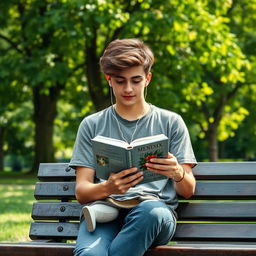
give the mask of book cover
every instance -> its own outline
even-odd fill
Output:
[[[96,176],[102,179],[107,180],[111,172],[116,173],[123,170],[133,167],[137,167],[139,169],[136,171],[143,171],[144,178],[139,184],[150,182],[162,179],[168,179],[164,176],[147,170],[145,164],[152,158],[166,158],[168,154],[169,144],[168,137],[163,134],[158,135],[145,137],[135,140],[129,144],[121,140],[119,140],[102,136],[96,136],[92,141],[92,147],[96,164]]]

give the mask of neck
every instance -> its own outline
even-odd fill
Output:
[[[141,118],[143,116],[148,112],[150,108],[149,104],[145,101],[138,106],[139,105],[127,107],[126,105],[125,107],[118,105],[119,104],[114,105],[114,107],[117,113],[123,118],[130,121],[137,120]]]

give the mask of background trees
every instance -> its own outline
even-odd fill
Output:
[[[254,73],[255,59],[255,34],[253,30],[255,23],[255,0],[238,1],[224,0],[215,1],[177,0],[168,1],[158,0],[76,0],[72,1],[60,0],[14,0],[0,3],[0,72],[1,82],[0,155],[0,163],[3,150],[9,155],[11,146],[16,145],[5,133],[12,130],[16,120],[25,128],[16,131],[13,137],[18,137],[21,144],[14,147],[28,149],[34,147],[34,162],[32,170],[36,170],[38,163],[54,161],[54,156],[60,158],[65,156],[69,159],[78,124],[85,115],[101,109],[109,104],[109,89],[99,71],[98,61],[106,45],[115,38],[139,37],[151,46],[156,56],[156,62],[153,68],[153,78],[148,95],[150,101],[154,104],[179,112],[187,122],[199,159],[207,158],[216,161],[219,153],[226,152],[222,143],[221,151],[218,147],[220,141],[225,141],[226,149],[232,142],[231,137],[240,136],[236,141],[237,153],[248,149],[248,153],[236,157],[255,157],[249,148],[254,146],[244,142],[245,130],[249,131],[249,138],[255,134],[255,122],[252,115],[255,100],[255,77]],[[18,119],[17,109],[21,109],[23,120]],[[26,134],[26,139],[21,139],[20,134]],[[205,149],[209,149],[208,156],[204,153]],[[11,113],[13,119],[6,114]],[[244,13],[251,13],[250,17]]]

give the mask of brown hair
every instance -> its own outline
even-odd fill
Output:
[[[102,72],[106,74],[112,75],[127,68],[142,65],[146,74],[148,74],[154,61],[154,57],[153,53],[149,47],[145,43],[138,39],[118,39],[111,42],[104,51],[103,55],[100,59],[100,67]]]

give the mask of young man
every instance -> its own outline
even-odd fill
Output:
[[[149,47],[139,40],[135,39],[114,40],[109,44],[100,60],[101,71],[105,74],[108,83],[113,91],[116,103],[106,109],[85,118],[80,125],[78,132],[70,165],[76,168],[76,198],[82,204],[89,204],[99,200],[115,202],[120,208],[118,217],[111,222],[103,223],[98,223],[94,232],[89,232],[85,227],[84,218],[82,218],[74,254],[79,255],[142,256],[149,247],[167,243],[172,237],[175,231],[176,223],[175,209],[177,205],[176,193],[186,198],[194,194],[195,186],[195,180],[191,169],[196,163],[187,129],[181,117],[177,114],[154,106],[146,102],[144,95],[145,88],[149,85],[151,78],[150,70],[154,60],[153,54]],[[108,180],[98,180],[95,176],[95,163],[91,146],[91,139],[98,135],[125,140],[129,142],[140,137],[155,135],[164,133],[169,139],[169,153],[167,158],[163,159],[152,158],[146,167],[150,171],[159,173],[169,178],[136,186],[143,178],[143,172],[136,172],[136,168],[127,169],[110,176]],[[132,208],[121,207],[127,203],[132,203]]]

